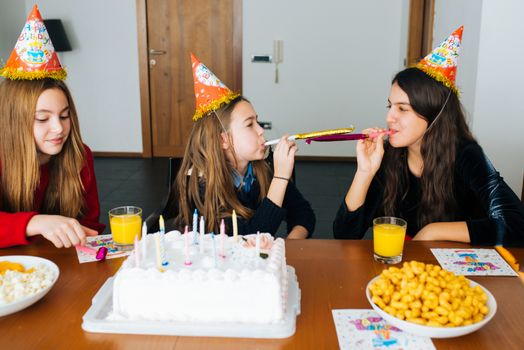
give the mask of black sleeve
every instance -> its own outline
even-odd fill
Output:
[[[344,198],[336,215],[333,225],[333,231],[335,239],[361,239],[369,228],[382,200],[383,192],[376,175],[368,190],[364,204],[356,210],[351,213],[348,209]]]
[[[316,219],[314,212],[309,202],[301,194],[296,186],[293,182],[289,182],[285,194],[283,203],[283,207],[286,211],[287,231],[290,232],[295,226],[300,225],[306,228],[308,232],[308,239],[312,236],[315,227]]]
[[[506,246],[524,246],[524,205],[518,198],[495,169],[478,144],[472,143],[463,148],[457,157],[457,165],[459,173],[463,178],[464,183],[470,191],[476,193],[480,203],[486,212],[485,218],[466,221],[472,244],[487,245],[502,244]]]
[[[258,231],[275,235],[284,218],[287,222],[288,232],[296,225],[304,226],[308,231],[308,238],[312,235],[315,225],[315,215],[310,205],[300,193],[294,184],[290,182],[287,187],[282,207],[277,206],[269,198],[265,197],[255,211],[254,215],[248,220],[238,216],[237,219],[238,231],[240,235],[256,233]],[[225,221],[227,228],[228,234],[232,236],[232,221],[230,216]]]
[[[285,209],[279,207],[266,197],[262,201],[256,210],[253,216],[248,220],[237,215],[238,234],[241,235],[256,233],[258,231],[262,233],[269,233],[274,236],[276,233],[282,221],[285,217],[286,213]],[[232,235],[233,233],[231,216],[225,219],[228,235]]]

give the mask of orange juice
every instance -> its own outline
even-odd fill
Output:
[[[135,237],[137,234],[139,240],[141,237],[141,216],[136,214],[123,214],[123,215],[110,216],[110,224],[113,240],[117,244],[130,245],[134,243]]]
[[[385,257],[389,257],[398,256],[402,254],[405,236],[406,229],[405,225],[404,227],[399,225],[386,223],[382,223],[380,224],[375,224],[373,227],[374,252],[379,255]]]

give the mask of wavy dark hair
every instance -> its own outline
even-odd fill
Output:
[[[457,149],[461,140],[474,140],[466,121],[462,106],[457,95],[445,86],[416,68],[408,68],[396,74],[391,83],[396,84],[408,95],[410,104],[414,111],[428,121],[428,127],[421,143],[421,153],[424,165],[421,177],[421,199],[418,211],[418,222],[420,228],[432,222],[447,221],[453,220],[453,213],[456,206],[456,201],[454,197],[454,167]],[[395,148],[387,144],[384,160],[384,214],[389,215],[398,215],[399,204],[405,197],[409,189],[407,154],[407,148]],[[441,115],[437,117],[442,109]]]

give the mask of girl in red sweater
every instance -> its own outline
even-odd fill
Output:
[[[89,148],[82,143],[76,110],[70,93],[63,80],[66,75],[59,62],[38,10],[35,5],[13,51],[6,64],[0,71],[0,76],[6,78],[0,86],[0,247],[28,244],[28,237],[42,235],[57,247],[69,247],[84,243],[86,236],[96,235],[104,230],[104,225],[99,223],[99,205],[92,154]]]
[[[42,235],[57,247],[68,247],[83,243],[86,237],[103,231],[104,226],[98,222],[100,210],[92,154],[89,148],[83,144],[80,136],[78,119],[71,95],[63,82],[51,79],[28,81],[17,81],[5,80],[0,86],[0,174],[0,247],[4,247],[28,243],[28,237]]]

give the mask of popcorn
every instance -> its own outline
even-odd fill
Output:
[[[52,285],[56,278],[56,273],[51,270],[47,265],[41,265],[22,272],[15,270],[6,270],[0,274],[0,305],[3,305],[15,302],[37,293],[47,288]]]

